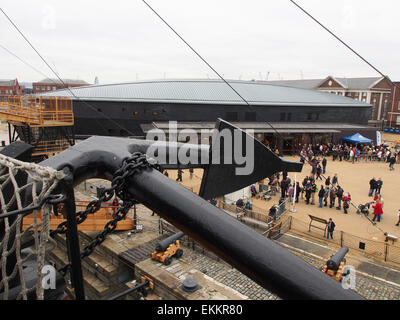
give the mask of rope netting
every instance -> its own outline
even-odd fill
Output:
[[[42,285],[43,276],[42,272],[45,261],[45,253],[55,247],[55,241],[49,236],[51,213],[51,204],[44,203],[40,210],[39,206],[44,198],[50,195],[61,179],[65,176],[63,172],[31,163],[23,162],[0,154],[0,271],[1,275],[0,286],[0,294],[3,300],[11,299],[10,294],[16,287],[18,291],[16,299],[28,299],[28,295],[36,290],[36,299],[42,300],[44,296],[44,289]],[[30,214],[33,215],[33,223],[22,231],[23,214],[19,213],[7,216],[6,213],[15,212],[28,207],[39,207]],[[36,259],[37,270],[31,271],[37,273],[37,282],[28,286],[26,279],[25,263]],[[21,254],[21,246],[26,238],[34,241],[27,253]]]

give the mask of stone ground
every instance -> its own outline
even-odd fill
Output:
[[[207,275],[217,281],[227,286],[228,286],[253,300],[275,300],[279,298],[263,288],[243,274],[222,261],[218,261],[186,248],[184,255],[181,259],[192,266],[194,268]]]

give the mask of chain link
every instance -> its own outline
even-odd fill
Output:
[[[141,171],[151,168],[161,171],[161,167],[156,164],[152,164],[148,162],[146,155],[139,152],[135,152],[129,157],[123,158],[121,166],[115,173],[110,188],[104,189],[97,200],[90,201],[85,210],[77,213],[77,224],[80,224],[86,220],[89,214],[93,214],[99,210],[102,203],[110,200],[115,195],[119,197],[123,202],[123,204],[113,215],[113,219],[107,222],[104,228],[81,252],[81,260],[91,254],[97,246],[101,244],[106,239],[107,235],[111,233],[116,229],[118,222],[124,219],[131,208],[136,202],[133,195],[129,193],[128,189],[127,180],[128,178]],[[66,233],[67,229],[67,222],[65,221],[58,225],[57,229],[50,232],[51,236]],[[72,264],[68,264],[58,270],[64,277],[66,275]]]

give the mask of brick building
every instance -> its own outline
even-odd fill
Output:
[[[76,87],[89,85],[88,83],[82,80],[62,79],[62,83],[59,79],[51,79],[47,78],[35,83],[34,81],[33,86],[33,93],[41,93],[58,90],[60,89]]]
[[[8,96],[15,95],[21,95],[22,93],[22,88],[19,84],[17,79],[12,79],[14,80],[0,80],[0,102],[8,100]]]
[[[383,126],[388,126],[390,122],[394,122],[391,119],[391,115],[395,102],[393,93],[394,91],[394,87],[388,79],[384,77],[347,78],[339,78],[337,77],[329,76],[323,79],[292,80],[268,81],[269,83],[273,83],[307,89],[310,89],[327,92],[348,97],[371,104],[373,107],[369,121],[370,125]],[[400,100],[400,88],[397,88],[397,94]],[[400,109],[396,108],[399,113],[400,116]]]
[[[400,128],[400,82],[394,82],[393,95],[393,103],[392,103],[390,111],[388,112],[388,116],[387,127]]]

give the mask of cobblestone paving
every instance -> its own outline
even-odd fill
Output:
[[[182,259],[196,269],[215,279],[217,281],[232,288],[254,300],[276,300],[280,298],[263,288],[243,274],[222,261],[217,261],[194,251],[186,249]],[[355,291],[367,299],[374,300],[400,300],[400,288],[372,278],[357,274]],[[293,253],[314,266],[319,269],[323,267],[325,261],[302,254],[294,251]]]
[[[394,286],[382,281],[376,280],[365,276],[360,274],[356,274],[356,287],[355,291],[359,294],[367,299],[372,300],[400,300],[400,287]],[[307,262],[311,264],[317,268],[322,268],[324,264],[324,261],[301,254],[297,252],[292,252]]]
[[[194,251],[189,250],[185,250],[185,254],[182,258],[186,263],[190,264],[193,268],[198,270],[209,276],[219,282],[247,296],[253,300],[275,300],[279,298],[263,288],[240,272],[224,262],[214,260]]]

